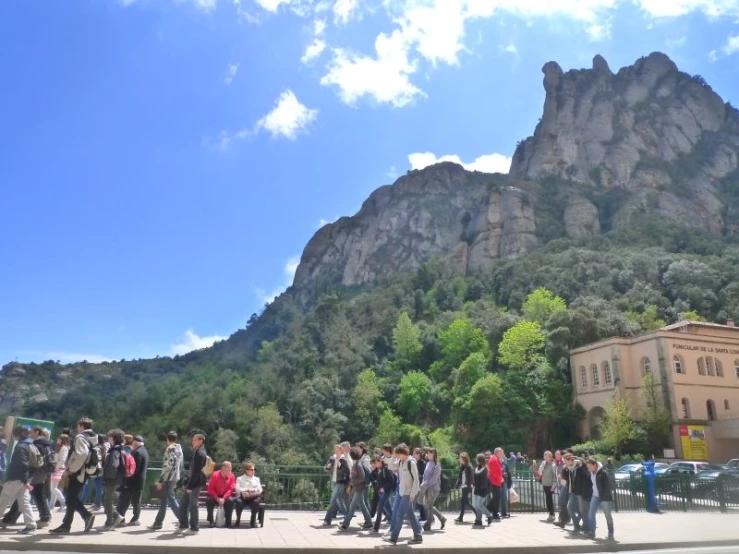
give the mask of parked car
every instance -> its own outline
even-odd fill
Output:
[[[733,459],[729,461],[728,461],[726,465],[730,468],[735,469],[739,469],[739,458],[735,459]]]
[[[671,464],[665,472],[666,475],[694,475],[702,471],[720,471],[726,469],[726,467],[718,464],[713,464],[705,462],[691,461],[682,461]]]
[[[709,499],[719,501],[719,488],[722,489],[724,501],[734,503],[739,502],[739,470],[735,469],[727,469],[723,470],[707,470],[699,472],[695,477],[693,490],[696,497]]]
[[[614,477],[616,488],[623,489],[631,489],[633,493],[643,489],[642,483],[644,468],[643,464],[626,464],[616,470]],[[669,464],[656,462],[654,465],[656,475],[661,475],[670,467]]]

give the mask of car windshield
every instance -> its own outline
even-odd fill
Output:
[[[628,464],[623,466],[622,466],[616,471],[619,473],[629,473],[641,470],[641,466],[636,464]]]

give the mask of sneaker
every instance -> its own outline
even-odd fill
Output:
[[[547,519],[546,521],[550,523],[555,521],[555,516],[551,516],[551,514]]]
[[[383,541],[389,543],[393,545],[396,545],[397,543],[397,539],[394,539],[386,536],[382,538]]]
[[[374,526],[372,522],[366,522],[362,525],[362,529],[370,529]]]
[[[613,534],[610,534],[607,536],[607,540],[610,541],[615,541],[615,538]]]
[[[199,533],[199,529],[187,529],[183,531],[183,535],[195,535]]]
[[[35,527],[24,527],[24,528],[18,531],[17,530],[17,534],[22,535],[29,535],[35,533],[36,529]]]
[[[591,539],[595,539],[595,533],[593,532],[585,532],[584,534],[586,538]]]
[[[564,529],[565,527],[565,523],[560,521],[556,521],[558,522],[554,522],[554,525],[560,528]]]
[[[476,528],[479,528],[484,527],[484,526],[481,520],[476,520],[473,524],[472,526]]]
[[[339,530],[342,531],[347,531],[348,527],[343,524],[339,524],[338,527]]]
[[[323,527],[331,527],[332,525],[333,524],[329,521],[325,521],[325,519],[322,524]]]
[[[582,530],[583,529],[579,526],[574,526],[572,530],[570,531],[574,534],[579,534]]]
[[[129,526],[140,526],[141,524],[139,520],[137,518],[136,520],[132,520],[126,525]]]
[[[112,524],[112,528],[116,528],[125,526],[125,518],[119,515],[118,514]]]
[[[46,520],[40,520],[36,522],[37,529],[40,529],[48,527],[50,525],[50,521]]]
[[[440,529],[443,530],[444,530],[447,521],[446,519],[442,519]]]
[[[487,521],[488,525],[490,525],[491,524],[493,520],[493,516],[488,516]]]
[[[158,523],[155,522],[154,524],[147,527],[150,530],[161,530],[163,526],[162,524]]]
[[[455,518],[454,521],[456,523],[463,523],[463,518],[461,517],[457,518]]]
[[[409,542],[409,543],[414,544],[419,544],[423,542],[423,537],[420,535],[415,535]]]
[[[85,522],[85,527],[84,532],[87,533],[91,530],[94,524],[95,520],[95,515],[90,515]]]
[[[62,526],[50,530],[49,533],[54,534],[59,534],[57,535],[64,534],[69,534],[70,532],[70,528]]]

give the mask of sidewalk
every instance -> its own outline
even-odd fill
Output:
[[[318,512],[289,512],[267,511],[263,529],[238,529],[209,529],[205,523],[198,535],[182,537],[173,532],[172,517],[169,513],[163,531],[150,531],[145,527],[153,522],[155,510],[142,511],[142,526],[105,533],[95,529],[89,534],[82,533],[82,524],[77,515],[70,535],[56,537],[44,529],[31,536],[18,536],[14,532],[22,526],[10,527],[0,534],[0,551],[9,550],[63,551],[70,552],[166,554],[175,553],[199,554],[203,553],[238,554],[245,553],[272,554],[295,553],[316,554],[328,551],[350,554],[375,552],[379,548],[389,551],[404,551],[465,554],[488,552],[493,549],[520,554],[562,554],[613,551],[653,550],[663,548],[702,546],[739,545],[739,519],[736,514],[704,513],[674,513],[654,516],[642,513],[614,514],[617,543],[610,543],[602,539],[606,534],[604,517],[599,513],[598,536],[602,538],[595,541],[572,537],[570,533],[545,522],[542,514],[518,515],[480,530],[471,528],[471,519],[461,525],[453,523],[451,513],[445,531],[426,532],[423,544],[410,546],[406,541],[411,538],[411,530],[404,527],[397,547],[382,542],[380,536],[356,529],[362,518],[353,520],[354,527],[346,532],[320,526],[323,514]],[[62,514],[54,513],[54,525],[60,524]],[[102,526],[104,517],[101,513],[97,518],[96,527]]]

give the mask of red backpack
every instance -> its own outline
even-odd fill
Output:
[[[136,470],[136,463],[133,457],[129,453],[122,452],[123,459],[125,470],[125,478],[132,478]]]

